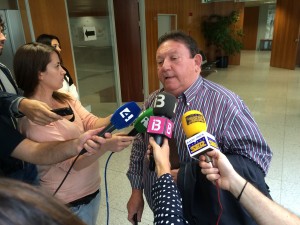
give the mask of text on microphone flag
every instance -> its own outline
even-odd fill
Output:
[[[154,116],[150,116],[150,117],[147,129],[147,133],[154,134],[163,135],[169,138],[172,138],[172,132],[174,125],[172,121],[165,117]]]
[[[203,154],[208,151],[213,150],[211,149],[219,150],[216,140],[214,136],[205,131],[203,131],[185,140],[190,156],[190,157],[194,158],[198,160],[199,156],[199,154]]]
[[[185,117],[187,125],[194,124],[192,123],[198,122],[205,123],[205,120],[203,115],[201,114],[191,114]]]

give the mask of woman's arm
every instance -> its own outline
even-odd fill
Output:
[[[88,154],[94,154],[98,153],[101,148],[101,145],[105,143],[105,139],[100,137],[94,137],[101,129],[87,131],[78,138],[67,141],[57,141],[41,143],[35,142],[28,139],[25,139],[16,146],[11,155],[13,157],[32,163],[42,165],[53,164],[61,162],[75,156],[84,148],[88,151]]]

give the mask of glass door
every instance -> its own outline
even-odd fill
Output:
[[[118,106],[117,102],[116,81],[116,64],[114,60],[113,44],[111,32],[112,30],[110,20],[110,15],[108,7],[107,0],[79,1],[67,0],[67,4],[72,43],[77,77],[77,84],[82,104],[89,110],[96,115],[103,116],[113,113]]]

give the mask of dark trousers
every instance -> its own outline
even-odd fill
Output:
[[[23,182],[28,183],[32,185],[39,185],[38,173],[36,165],[35,165],[28,163],[24,163],[24,167],[23,168],[16,171],[6,176],[10,178],[19,180]]]
[[[197,162],[190,163],[182,164],[179,171],[177,183],[179,189],[183,200],[183,210],[185,219],[192,225],[215,225],[217,221],[220,212],[220,208],[218,200],[217,188],[201,173],[201,169]],[[219,225],[256,225],[256,223],[230,192],[222,190],[220,190],[220,197],[223,210]],[[247,158],[237,155],[226,155],[236,171],[243,177],[260,190],[264,194],[270,198],[269,189],[264,179],[264,175],[262,171],[254,162]]]

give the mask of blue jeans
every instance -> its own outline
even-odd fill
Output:
[[[70,210],[76,215],[84,222],[88,225],[96,225],[97,218],[99,210],[100,205],[101,191],[99,191],[99,192],[94,199],[93,198],[89,204],[81,205],[74,207],[70,207]]]

